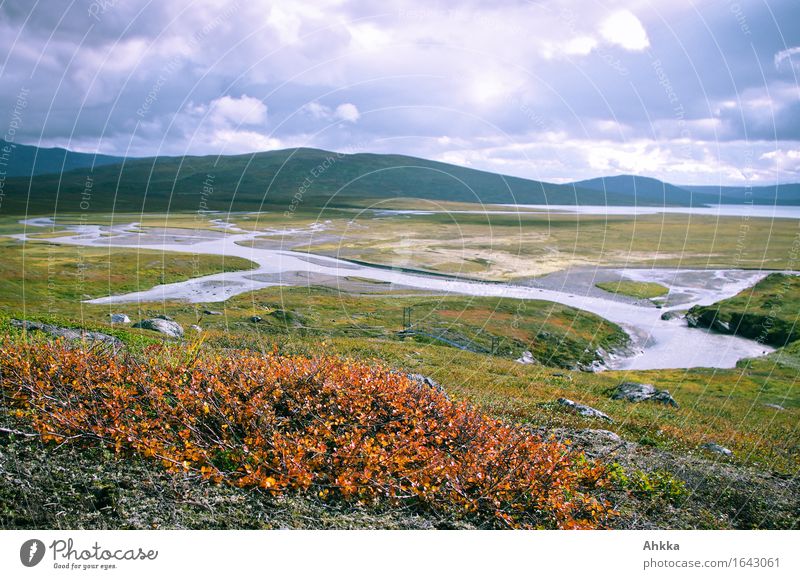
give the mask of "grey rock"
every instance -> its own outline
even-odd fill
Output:
[[[701,445],[701,448],[713,453],[729,457],[733,456],[733,452],[729,449],[716,443],[710,442]]]
[[[262,321],[263,319],[262,317],[255,315],[250,317],[250,321],[254,323],[258,323]]]
[[[198,325],[195,324],[190,326],[191,327],[189,328],[198,333],[200,333],[204,330]]]
[[[203,314],[208,315],[215,315],[213,316],[223,315],[223,312],[218,311],[214,310],[203,310]]]
[[[427,376],[417,373],[409,373],[405,375],[409,378],[409,379],[418,384],[432,389],[437,391],[445,395],[449,399],[445,390],[440,384],[431,378]]]
[[[612,399],[619,400],[626,400],[632,402],[652,401],[670,405],[674,407],[678,407],[678,403],[671,395],[668,390],[661,390],[657,389],[651,384],[647,384],[631,382],[623,382],[617,386],[616,391],[612,394]]]
[[[785,409],[786,408],[781,405],[772,403],[765,403],[764,406],[770,408],[781,411],[784,411]]]
[[[661,320],[667,321],[670,320],[684,317],[686,314],[686,310],[671,310],[665,312],[660,316]]]
[[[570,382],[572,381],[572,377],[571,375],[559,372],[557,372],[552,374],[553,377],[558,377]]]
[[[24,320],[12,319],[11,325],[17,327],[22,328],[28,331],[37,331],[45,333],[55,337],[61,337],[71,340],[84,340],[92,342],[102,342],[113,346],[116,348],[124,346],[123,342],[115,337],[104,333],[79,329],[61,327],[49,324]]]
[[[580,404],[565,398],[558,398],[557,403],[580,415],[585,417],[596,418],[613,422],[613,420],[606,414],[596,409],[586,405]]]
[[[114,313],[110,315],[111,323],[130,323],[130,318],[126,314]]]
[[[617,443],[622,442],[622,438],[617,434],[611,431],[602,429],[585,429],[580,431],[581,434],[595,439],[604,441]]]
[[[516,362],[522,364],[536,364],[537,360],[534,357],[530,351],[523,351],[520,358],[516,359]]]
[[[140,328],[158,332],[171,337],[182,338],[184,334],[184,330],[178,323],[171,320],[166,320],[157,316],[156,318],[145,319],[133,325],[134,328]]]
[[[161,314],[154,316],[155,319],[159,319],[169,321],[175,321],[171,317],[165,314]]]

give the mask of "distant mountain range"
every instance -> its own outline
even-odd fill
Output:
[[[33,175],[54,174],[103,165],[118,164],[124,161],[123,157],[82,153],[70,151],[62,148],[41,148],[33,146],[14,144],[0,138],[0,156],[7,150],[8,152],[4,167],[0,160],[0,171],[5,170],[6,177],[29,177]]]
[[[758,203],[800,205],[800,184],[753,188],[733,187],[677,186],[647,177],[627,175],[599,178],[567,184],[555,184],[507,176],[408,156],[379,154],[342,154],[316,149],[302,148],[229,156],[204,156],[125,158],[15,145],[10,154],[0,158],[0,172],[5,171],[0,214],[39,214],[86,211],[251,210],[284,210],[299,206],[362,207],[365,201],[402,197],[444,201],[520,204],[586,205],[696,206],[711,203]]]

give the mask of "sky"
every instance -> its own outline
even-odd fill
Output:
[[[564,182],[626,172],[654,177],[678,184],[767,184],[800,181],[800,8],[798,0],[725,0],[397,1],[393,0],[219,1],[43,1],[0,3],[0,137],[21,143],[119,155],[233,154],[297,147],[314,147],[343,152],[400,153],[543,181]]]

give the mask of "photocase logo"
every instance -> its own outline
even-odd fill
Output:
[[[41,540],[35,539],[30,539],[23,543],[20,549],[20,559],[23,565],[27,567],[33,567],[40,563],[45,554],[45,545]]]

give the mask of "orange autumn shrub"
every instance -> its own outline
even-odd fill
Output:
[[[259,487],[277,495],[291,491],[311,493],[323,500],[375,504],[381,502],[439,514],[461,516],[481,526],[515,528],[592,528],[600,526],[613,514],[608,505],[590,494],[606,483],[606,470],[552,440],[544,440],[524,429],[490,418],[466,403],[454,403],[441,393],[384,368],[328,357],[315,358],[247,353],[201,354],[191,359],[174,346],[154,346],[142,357],[79,349],[60,342],[21,343],[7,340],[0,342],[0,383],[6,406],[18,420],[29,423],[47,441],[104,445],[123,455],[135,454],[159,461],[167,468],[242,487]]]

